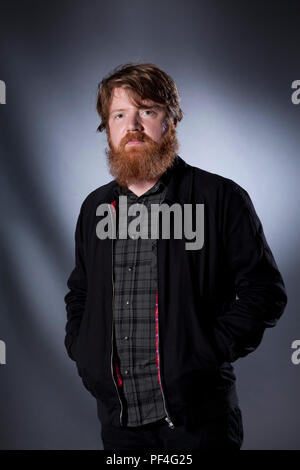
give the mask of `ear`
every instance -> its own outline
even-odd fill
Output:
[[[167,130],[169,126],[168,120],[166,119],[165,118],[162,124],[162,133],[164,134]]]

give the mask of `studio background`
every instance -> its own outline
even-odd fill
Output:
[[[155,63],[173,77],[179,89],[184,117],[177,127],[180,146],[179,155],[188,163],[232,179],[248,191],[264,229],[265,234],[286,285],[288,300],[286,310],[275,328],[266,330],[262,343],[255,352],[233,363],[244,424],[244,449],[300,449],[299,366],[292,362],[292,341],[300,340],[299,301],[299,193],[300,105],[293,104],[291,83],[300,78],[299,45],[299,8],[296,2],[254,1],[250,2],[173,0],[132,1],[68,0],[56,1],[0,1],[0,79],[6,83],[6,104],[0,104],[1,206],[1,298],[0,339],[6,343],[6,364],[0,365],[0,449],[102,449],[101,426],[96,414],[96,400],[85,390],[77,373],[75,363],[68,358],[64,345],[66,314],[63,298],[67,291],[66,281],[74,265],[74,230],[81,203],[88,193],[111,180],[105,157],[106,135],[95,132],[100,121],[95,109],[97,83],[119,64],[138,61]]]

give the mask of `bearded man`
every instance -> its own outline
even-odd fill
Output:
[[[232,363],[254,351],[260,343],[266,327],[274,327],[284,310],[287,300],[284,283],[248,193],[232,180],[190,165],[178,155],[177,125],[183,118],[178,90],[172,78],[154,64],[130,64],[119,67],[101,81],[98,88],[97,107],[101,120],[98,131],[106,130],[109,147],[106,151],[108,170],[115,179],[90,193],[82,203],[75,231],[75,266],[68,280],[69,291],[65,297],[67,316],[65,344],[69,357],[74,360],[85,387],[96,398],[98,417],[101,423],[101,435],[105,450],[173,450],[240,449],[243,442],[243,422],[236,389],[236,379]],[[185,237],[174,237],[174,218],[169,218],[169,237],[143,237],[136,231],[132,236],[118,237],[123,224],[130,222],[133,213],[141,203],[147,214],[153,204],[166,208],[204,205],[204,243],[201,249],[187,250]],[[107,204],[107,211],[115,228],[115,237],[99,237],[96,228],[100,219],[99,206]],[[118,223],[120,204],[125,198],[129,213]],[[158,221],[141,216],[138,223],[141,230]]]

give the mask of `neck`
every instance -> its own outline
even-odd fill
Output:
[[[140,196],[146,192],[152,187],[154,186],[158,179],[154,179],[156,180],[151,180],[139,182],[135,182],[128,185],[128,187],[135,195],[139,197]]]

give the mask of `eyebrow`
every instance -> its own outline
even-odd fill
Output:
[[[155,104],[156,105],[148,105],[150,106],[142,105],[138,105],[137,108],[140,109],[155,109],[159,110],[163,109],[163,107]],[[126,109],[124,108],[122,109],[116,109],[111,111],[110,114],[111,114],[122,111],[126,111]]]

